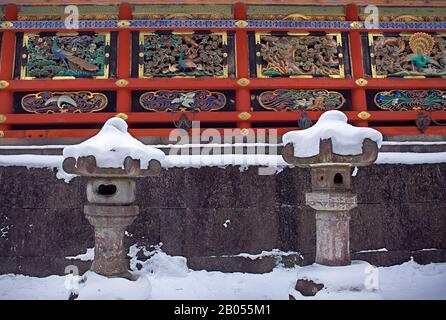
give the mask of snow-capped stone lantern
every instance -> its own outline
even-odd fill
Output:
[[[316,210],[316,263],[323,265],[334,266],[348,265],[351,263],[349,241],[349,227],[350,215],[349,211],[357,206],[357,195],[351,192],[351,185],[352,167],[357,167],[370,165],[376,160],[382,140],[382,134],[373,129],[356,127],[348,124],[346,115],[339,111],[333,110],[323,113],[315,125],[305,130],[289,132],[283,136],[283,142],[285,146],[282,152],[282,156],[287,163],[304,168],[310,168],[312,191],[306,194],[306,204]]]
[[[83,207],[87,220],[95,227],[95,254],[91,269],[95,273],[110,277],[122,277],[132,279],[129,270],[129,261],[126,257],[127,250],[124,246],[125,229],[132,223],[139,213],[139,207],[131,204],[135,201],[135,194],[136,186],[134,178],[139,177],[158,175],[161,170],[161,162],[165,156],[161,150],[145,145],[131,136],[127,131],[127,123],[122,119],[116,117],[108,120],[97,135],[77,145],[66,147],[63,151],[63,169],[68,173],[89,177],[87,184],[87,199],[89,203]]]

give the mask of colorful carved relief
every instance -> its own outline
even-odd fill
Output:
[[[48,6],[44,5],[23,5],[18,7],[18,21],[59,20],[65,20],[72,12],[64,6],[52,5]],[[79,19],[86,20],[96,20],[119,19],[118,10],[119,12],[119,7],[114,5],[76,5],[79,15]]]
[[[414,7],[410,6],[404,7],[393,7],[381,6],[378,11],[379,15],[379,22],[421,22],[446,21],[446,8],[442,7]],[[370,11],[366,13],[365,11],[365,7],[360,7],[360,20],[365,21],[370,14]]]
[[[369,40],[372,76],[377,78],[394,77],[442,77],[446,76],[446,37],[442,35],[429,34],[420,32],[411,34],[401,34],[393,36],[389,36],[378,34],[369,34]]]
[[[171,19],[180,20],[191,20],[195,19],[210,20],[229,19],[233,19],[234,15],[231,5],[216,5],[208,4],[204,6],[202,5],[171,5],[167,4],[161,5],[152,4],[148,5],[133,5],[133,19],[167,20]]]
[[[96,93],[88,91],[70,92],[52,92],[46,91],[25,95],[21,101],[21,105],[24,110],[30,113],[36,113],[40,114],[49,113],[90,113],[102,110],[107,106],[108,102],[107,96],[101,93]]]
[[[209,33],[205,34],[201,33],[178,34],[144,33],[140,33],[139,77],[228,77],[227,50],[227,34],[223,32],[221,33]]]
[[[343,78],[345,75],[342,50],[342,39],[341,34],[310,35],[304,34],[295,35],[290,33],[286,35],[273,35],[265,33],[256,33],[257,57],[257,77],[322,77]]]
[[[340,109],[344,105],[346,100],[342,94],[334,91],[320,90],[296,90],[278,89],[274,91],[266,91],[261,93],[258,97],[259,104],[264,108],[268,110],[281,111],[294,111],[298,110],[313,111],[324,111],[336,109]]]
[[[395,90],[379,92],[376,94],[374,100],[376,105],[381,109],[393,111],[409,111],[414,110],[437,111],[442,111],[446,110],[446,92],[433,89],[431,90]]]
[[[185,111],[195,112],[204,111],[213,111],[221,109],[226,106],[226,98],[224,94],[219,92],[213,92],[206,90],[184,91],[159,90],[143,93],[140,97],[139,101],[141,107],[146,110],[153,111],[170,111],[174,112]]]
[[[106,33],[100,33],[78,34],[77,33],[70,35],[57,34],[51,35],[25,34],[23,41],[23,51],[21,63],[20,77],[22,79],[83,78],[108,78],[109,67],[108,62],[110,42],[110,34]]]
[[[269,5],[254,5],[252,6],[248,5],[247,10],[247,16],[249,20],[274,20],[313,21],[345,21],[345,9],[341,6],[306,6],[278,5],[277,4],[273,6]]]

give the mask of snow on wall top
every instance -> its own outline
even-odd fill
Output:
[[[141,168],[148,168],[148,162],[153,159],[157,160],[161,162],[165,157],[164,152],[150,146],[145,145],[131,136],[128,132],[128,125],[122,118],[115,117],[107,120],[99,133],[91,138],[77,145],[68,146],[63,149],[63,158],[73,157],[76,158],[84,156],[95,156],[97,166],[105,168],[122,168],[124,163],[125,158],[129,156],[134,159],[141,161]]]
[[[283,137],[284,144],[293,143],[294,147],[294,155],[297,157],[310,157],[319,154],[319,141],[331,138],[333,147],[333,152],[339,155],[358,155],[362,153],[362,149],[363,141],[368,138],[376,142],[379,149],[383,138],[380,132],[370,128],[355,127],[347,123],[347,116],[342,112],[335,110],[324,112],[315,125],[305,130],[293,131],[286,133]]]

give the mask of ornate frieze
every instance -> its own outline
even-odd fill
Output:
[[[340,92],[317,89],[318,90],[296,90],[278,89],[274,91],[267,91],[263,92],[258,96],[258,100],[261,107],[268,110],[281,111],[295,111],[299,110],[312,111],[324,111],[336,109],[340,109],[345,104],[346,100]]]
[[[208,20],[231,19],[234,17],[233,10],[231,5],[214,5],[210,4],[204,5],[180,5],[182,4],[175,5],[167,4],[161,5],[152,4],[148,5],[134,5],[132,10],[134,19],[167,20],[190,20],[199,19]]]
[[[377,78],[394,77],[446,77],[446,35],[435,34],[419,33],[381,34],[369,34],[369,42],[371,62],[371,68],[372,76]]]
[[[384,110],[397,111],[410,111],[414,110],[437,111],[442,111],[446,110],[446,92],[438,90],[433,89],[429,90],[398,90],[382,91],[377,93],[374,98],[374,101],[377,107]]]
[[[90,113],[100,111],[107,107],[108,103],[108,99],[105,94],[87,91],[69,92],[55,92],[46,91],[25,95],[21,100],[21,106],[24,111],[31,113],[36,113],[40,114],[45,113]]]
[[[247,28],[254,29],[268,29],[272,30],[279,29],[286,29],[299,31],[308,29],[324,31],[328,29],[338,30],[339,29],[355,29],[368,31],[367,27],[362,24],[354,24],[349,21],[335,21],[283,20],[247,20]],[[135,20],[128,20],[129,24],[127,28],[135,30],[142,28],[158,29],[163,28],[170,29],[193,28],[201,29],[224,28],[236,28],[237,20],[179,20],[175,19],[165,20],[154,20]],[[37,29],[43,31],[63,30],[66,31],[66,26],[63,20],[42,21],[6,21],[0,25],[0,29],[25,30],[33,30]],[[446,30],[446,21],[412,22],[383,22],[381,21],[378,28],[387,30],[394,29],[423,30],[427,31],[434,30]],[[79,29],[90,29],[105,30],[118,28],[119,20],[79,20]]]
[[[167,90],[157,90],[159,91],[144,92],[139,99],[139,103],[142,108],[149,111],[169,111],[173,112],[186,111],[194,112],[205,111],[213,111],[221,109],[226,106],[226,97],[223,93],[217,92],[213,92],[206,90],[185,91]]]
[[[18,20],[21,21],[55,20],[63,20],[69,16],[71,12],[65,12],[67,6],[53,5],[49,6],[41,5],[36,6],[30,5],[23,5],[18,7]],[[118,19],[119,6],[113,5],[76,5],[79,13],[79,19],[86,20],[99,20]]]
[[[249,20],[281,20],[304,21],[345,21],[345,10],[343,6],[303,6],[281,5],[249,5],[247,8],[247,15]]]
[[[228,58],[229,54],[228,43],[228,36],[226,32],[212,33],[196,33],[192,32],[148,33],[140,33],[139,40],[139,62],[138,75],[140,78],[153,77],[210,77],[225,78],[229,76],[229,65]]]
[[[259,32],[255,33],[256,55],[257,60],[256,69],[256,75],[261,78],[270,77],[320,77],[345,78],[344,58],[342,47],[342,37],[340,33],[326,33],[323,35],[312,35],[309,33],[304,33],[294,34],[289,32],[286,34],[274,34]]]
[[[446,19],[446,8],[442,7],[414,7],[410,6],[406,7],[393,7],[381,6],[378,8],[379,20],[381,22],[422,22],[445,21]],[[365,13],[365,7],[360,7],[360,19],[364,21],[370,13]]]
[[[50,35],[46,34],[32,34],[26,33],[23,37],[23,46],[20,53],[20,79],[90,78],[108,78],[109,74],[110,42],[110,33],[73,33],[69,34],[59,33]]]

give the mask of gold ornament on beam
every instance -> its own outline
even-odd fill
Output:
[[[9,86],[9,82],[5,80],[1,80],[0,83],[0,89],[4,89],[8,87]]]
[[[371,116],[371,114],[367,112],[363,111],[357,114],[358,118],[363,119],[361,120],[366,120],[370,118]]]
[[[360,78],[355,81],[356,85],[360,86],[362,87],[367,85],[368,83],[368,81],[366,79]]]
[[[249,79],[245,78],[240,78],[237,82],[237,84],[241,86],[245,86],[249,85],[250,81]]]
[[[242,112],[238,114],[238,118],[242,120],[249,120],[247,119],[251,118],[251,114],[248,112]]]
[[[120,79],[116,81],[115,84],[119,87],[125,87],[130,83],[126,80],[124,79]]]

